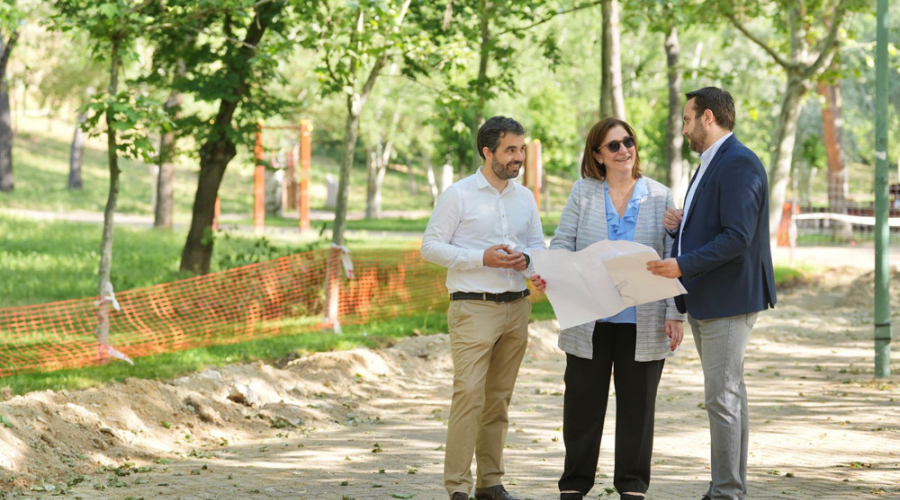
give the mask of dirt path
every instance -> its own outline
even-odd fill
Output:
[[[389,349],[320,354],[297,360],[282,368],[256,363],[213,370],[167,383],[133,380],[99,389],[67,393],[39,392],[0,403],[0,413],[9,425],[0,422],[0,498],[49,498],[64,491],[69,498],[95,499],[152,498],[193,499],[443,499],[442,464],[451,382],[447,335],[411,338]],[[778,308],[763,315],[751,339],[746,362],[751,409],[750,488],[753,499],[801,499],[900,498],[900,376],[874,381],[871,312],[871,274],[860,276],[861,271],[838,270],[820,282],[803,284],[782,293]],[[556,348],[555,321],[531,325],[531,342],[512,403],[506,459],[509,490],[527,498],[552,500],[562,462],[561,420],[563,357]],[[699,362],[689,335],[677,356],[667,362],[659,397],[651,499],[697,499],[708,476],[708,433]],[[602,449],[598,480],[590,498],[618,498],[611,490],[614,419],[609,419]],[[894,373],[900,372],[900,358],[894,348]],[[900,296],[894,295],[893,310],[900,311]]]

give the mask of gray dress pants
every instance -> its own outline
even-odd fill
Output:
[[[726,500],[745,499],[747,495],[747,467],[749,432],[748,402],[743,370],[744,356],[750,333],[759,313],[752,313],[742,315],[704,320],[699,320],[687,315],[701,361],[704,375],[705,403],[709,420],[711,440],[711,480],[706,494],[713,500]]]

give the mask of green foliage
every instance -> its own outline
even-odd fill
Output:
[[[264,237],[249,239],[245,237],[227,232],[221,232],[221,236],[217,237],[214,258],[217,269],[224,270],[267,261],[298,253],[326,247],[328,242],[322,238],[306,244],[288,246],[276,244]]]
[[[99,94],[82,107],[81,111],[91,111],[82,126],[83,130],[93,136],[101,135],[104,131],[100,127],[101,119],[105,118],[107,113],[111,113],[113,117],[112,126],[117,133],[116,147],[118,152],[126,157],[142,159],[147,162],[152,161],[156,149],[150,141],[151,132],[157,130],[169,131],[172,127],[170,117],[163,107],[163,103],[148,96],[139,94],[133,88],[119,93],[115,96],[109,97]]]
[[[826,154],[825,147],[818,135],[811,135],[813,134],[807,136],[803,142],[801,147],[802,153],[801,155],[802,159],[808,166],[813,167],[820,168],[824,166],[826,159]]]
[[[528,135],[541,141],[543,165],[547,172],[557,175],[566,175],[572,171],[577,162],[579,150],[583,148],[583,144],[577,136],[578,125],[575,121],[576,114],[573,106],[569,103],[558,84],[551,83],[546,85],[528,99],[526,106]]]
[[[172,0],[156,11],[160,19],[153,29],[146,33],[147,39],[154,47],[151,70],[139,79],[143,83],[189,96],[191,101],[183,107],[175,128],[179,138],[190,137],[196,145],[223,138],[239,145],[252,146],[259,122],[274,116],[290,116],[295,109],[295,101],[272,91],[286,81],[278,68],[294,47],[291,41],[300,19],[300,12],[283,2],[251,2],[239,0],[212,0],[205,2],[186,0]]]

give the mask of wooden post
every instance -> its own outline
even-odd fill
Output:
[[[313,127],[309,121],[303,120],[300,124],[300,162],[298,199],[299,213],[299,229],[301,233],[310,230],[310,218],[309,187],[311,163],[311,134]]]
[[[254,176],[254,233],[261,234],[263,230],[265,222],[265,211],[264,207],[265,191],[265,165],[264,167],[263,126],[260,122],[256,134],[256,141],[254,149],[254,153],[256,162]]]
[[[539,207],[542,172],[541,155],[541,145],[539,140],[535,139],[526,145],[525,170],[523,180],[523,186],[530,188],[533,192],[535,200]]]
[[[216,196],[216,200],[214,206],[214,215],[212,223],[212,231],[218,231],[219,227],[221,207],[220,198]]]

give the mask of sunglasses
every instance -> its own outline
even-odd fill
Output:
[[[635,146],[635,141],[633,137],[626,137],[619,141],[611,141],[607,144],[596,149],[598,151],[604,147],[608,148],[610,152],[614,153],[618,152],[621,146],[623,146],[626,148],[631,148]]]

